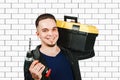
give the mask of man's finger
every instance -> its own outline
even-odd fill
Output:
[[[35,60],[35,62],[34,60],[30,66],[29,70],[33,68],[34,68],[34,66],[38,63],[40,62],[37,60]]]

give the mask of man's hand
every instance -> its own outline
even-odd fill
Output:
[[[32,78],[34,78],[36,80],[40,80],[42,77],[42,72],[44,71],[45,67],[44,65],[37,60],[35,60],[35,62],[34,60],[30,66],[29,70],[32,76]]]

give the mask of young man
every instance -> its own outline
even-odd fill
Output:
[[[39,59],[33,61],[28,70],[30,71],[25,71],[24,69],[24,74],[25,80],[81,80],[81,77],[79,68],[78,61],[75,55],[71,54],[72,53],[68,50],[61,47],[57,45],[57,41],[59,37],[59,34],[58,29],[56,24],[56,20],[54,16],[51,14],[46,13],[41,15],[36,19],[36,29],[37,29],[36,33],[38,37],[39,37],[41,41],[41,45],[38,45],[36,49],[31,52],[34,54],[40,54]],[[45,66],[49,67],[51,69],[51,73],[49,77],[46,77],[42,75],[43,72],[45,68]],[[26,67],[25,64],[24,67]]]

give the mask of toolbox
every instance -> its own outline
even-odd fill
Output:
[[[95,26],[86,24],[82,24],[77,22],[77,17],[65,16],[64,17],[64,21],[60,20],[57,20],[57,25],[59,33],[59,38],[57,43],[58,45],[70,50],[73,55],[77,55],[79,57],[76,57],[80,60],[90,58],[94,56],[95,56],[94,47],[95,42],[96,38],[98,35],[98,30]],[[66,21],[69,19],[73,20],[75,21],[70,22]]]

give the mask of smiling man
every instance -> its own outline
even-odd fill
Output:
[[[57,45],[57,41],[59,37],[59,34],[58,29],[56,24],[56,20],[54,16],[52,14],[46,13],[45,14],[41,14],[36,20],[36,33],[38,37],[41,41],[41,45],[38,45],[34,51],[32,51],[34,55],[35,54],[40,54],[40,56],[38,60],[34,60],[30,66],[28,70],[30,71],[25,71],[24,69],[24,74],[25,80],[81,80],[80,72],[79,68],[78,61],[74,55],[74,58],[70,51],[64,48]],[[42,74],[45,68],[45,66],[49,67],[51,69],[51,73],[49,77],[47,77]],[[24,66],[25,68],[25,65]]]

